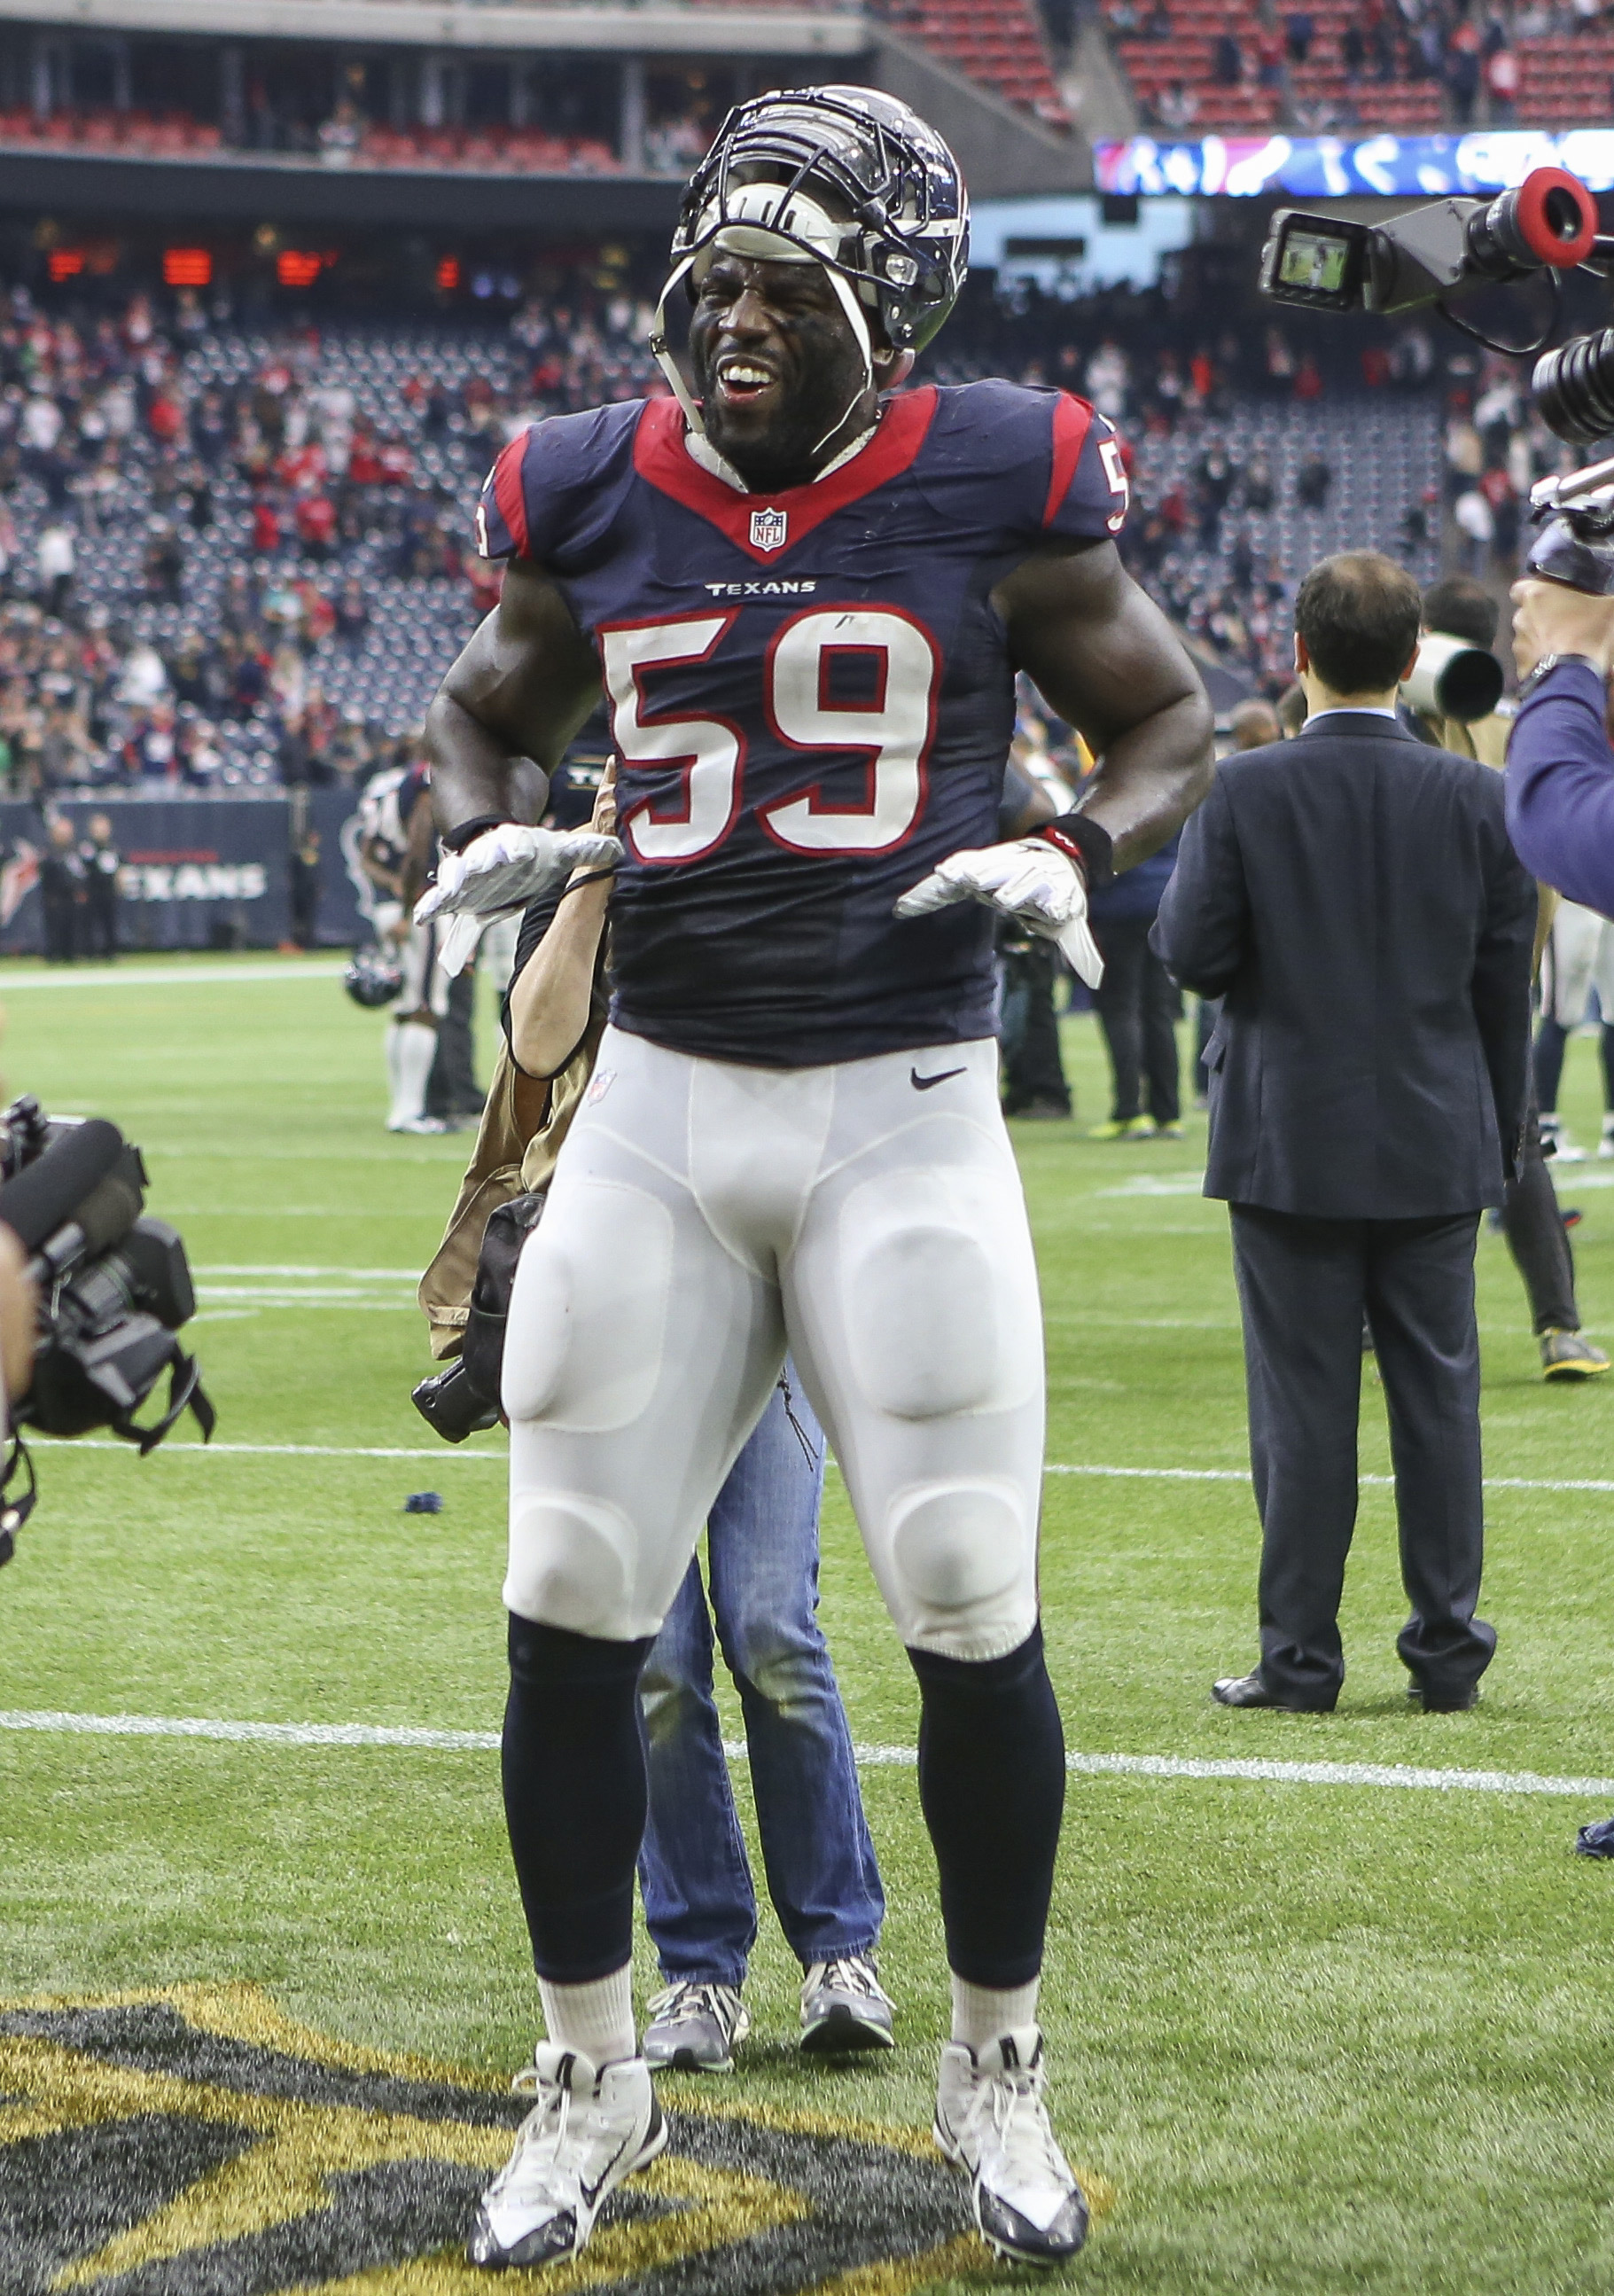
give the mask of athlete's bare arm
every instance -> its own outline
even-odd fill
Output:
[[[529,562],[513,560],[507,567],[500,603],[479,626],[445,679],[426,718],[425,741],[433,766],[432,792],[437,827],[443,834],[471,820],[486,817],[532,824],[541,819],[550,775],[569,742],[600,698],[598,660],[579,630],[560,585]]]
[[[1114,841],[1116,867],[1127,868],[1162,844],[1202,800],[1212,782],[1214,718],[1201,681],[1163,614],[1126,572],[1113,543],[1100,543],[1036,553],[998,585],[993,597],[1008,629],[1012,655],[1056,710],[1079,729],[1101,761],[1081,808],[1107,831]]]

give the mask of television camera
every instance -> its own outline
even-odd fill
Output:
[[[1594,198],[1578,179],[1563,168],[1544,166],[1492,201],[1451,196],[1408,210],[1382,226],[1287,208],[1274,212],[1261,261],[1260,291],[1275,301],[1314,310],[1364,310],[1393,315],[1429,305],[1487,348],[1522,356],[1542,351],[1557,318],[1563,273],[1578,268],[1605,279],[1614,265],[1614,237],[1600,234]],[[1531,490],[1531,514],[1542,528],[1526,560],[1526,571],[1596,595],[1614,592],[1614,456],[1540,480]],[[1546,427],[1565,442],[1583,448],[1614,437],[1614,326],[1577,337],[1537,358],[1530,388]],[[1495,342],[1447,308],[1454,298],[1481,289],[1545,276],[1553,288],[1553,311],[1536,340],[1519,346]]]
[[[27,1389],[12,1406],[12,1419],[53,1437],[73,1438],[103,1427],[148,1455],[189,1408],[208,1440],[216,1418],[195,1359],[184,1352],[176,1335],[196,1308],[184,1242],[172,1226],[143,1212],[148,1177],[140,1152],[108,1121],[47,1117],[31,1095],[16,1101],[0,1117],[0,1218],[20,1243],[37,1304],[33,1354]],[[32,1459],[15,1432],[0,1479],[0,1564],[12,1559],[17,1532],[34,1508],[37,1488]],[[167,1369],[169,1377],[166,1407],[155,1421],[141,1425],[135,1416]]]

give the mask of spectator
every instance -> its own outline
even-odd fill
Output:
[[[1284,30],[1288,57],[1291,64],[1303,67],[1307,62],[1315,36],[1315,21],[1309,12],[1303,8],[1288,12],[1284,19]]]
[[[119,944],[119,879],[121,857],[114,841],[111,817],[102,811],[90,816],[86,837],[78,849],[86,872],[86,898],[83,914],[85,954],[111,962],[117,957]]]
[[[306,950],[316,945],[318,912],[321,892],[320,832],[311,827],[291,853],[290,897],[292,942]]]
[[[1463,16],[1449,35],[1445,71],[1454,119],[1458,126],[1465,127],[1471,122],[1481,78],[1481,34],[1471,17]]]
[[[1326,505],[1332,485],[1332,469],[1326,457],[1320,454],[1313,454],[1302,463],[1296,478],[1295,491],[1297,503],[1303,508],[1321,512]]]
[[[1184,131],[1192,126],[1199,114],[1198,96],[1179,78],[1173,80],[1159,98],[1158,107],[1161,125],[1176,132]]]
[[[1110,1140],[1182,1136],[1179,1059],[1176,1026],[1182,1011],[1178,989],[1148,941],[1161,898],[1176,863],[1178,840],[1175,840],[1093,895],[1088,907],[1093,930],[1104,962],[1104,974],[1094,998],[1111,1068],[1113,1092],[1110,1119],[1090,1136]],[[1142,1108],[1146,1084],[1148,1109]]]
[[[175,603],[180,602],[184,565],[184,545],[171,521],[158,516],[150,521],[144,552],[145,585],[148,594]]]
[[[295,521],[299,540],[309,556],[322,562],[330,556],[336,529],[336,511],[330,496],[322,489],[299,496],[295,513]]]
[[[1520,84],[1520,70],[1517,52],[1504,44],[1494,51],[1487,60],[1484,69],[1485,81],[1489,95],[1492,123],[1498,125],[1512,125],[1517,117],[1517,104]]]
[[[1331,1711],[1346,1671],[1337,1614],[1358,1504],[1356,1455],[1364,1314],[1389,1399],[1407,1619],[1396,1644],[1424,1713],[1471,1709],[1496,1640],[1478,1610],[1484,1541],[1474,1250],[1480,1207],[1500,1201],[1523,1120],[1535,888],[1510,848],[1494,775],[1416,742],[1396,721],[1396,692],[1416,649],[1422,602],[1411,577],[1376,553],[1349,553],[1314,568],[1297,596],[1295,657],[1312,713],[1297,742],[1223,761],[1208,800],[1184,830],[1181,865],[1162,904],[1153,945],[1184,985],[1226,998],[1213,1045],[1208,1192],[1228,1201],[1249,1367],[1250,1443],[1262,1534],[1259,1660],[1249,1675],[1217,1680],[1213,1694],[1229,1708]]]
[[[1453,506],[1453,520],[1464,539],[1465,572],[1481,578],[1488,569],[1495,537],[1495,523],[1490,504],[1480,488],[1472,486],[1458,496]]]
[[[58,619],[63,614],[75,577],[77,560],[76,538],[72,526],[64,521],[54,521],[41,530],[36,550],[36,561],[40,586],[45,591],[48,613]]]
[[[44,922],[44,953],[47,964],[71,964],[78,955],[81,923],[86,892],[86,870],[78,849],[73,823],[64,816],[56,816],[48,822],[46,847],[40,862],[39,882]]]

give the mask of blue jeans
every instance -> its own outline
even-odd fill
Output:
[[[649,1779],[649,1816],[638,1866],[646,1919],[665,1979],[741,1983],[757,1931],[756,1896],[735,1808],[713,1692],[714,1632],[740,1694],[768,1891],[787,1941],[804,1966],[840,1955],[872,1952],[884,1916],[883,1891],[862,1807],[848,1727],[827,1647],[817,1622],[818,1517],[823,1475],[824,1436],[788,1370],[712,1507],[707,1529],[710,1613],[697,1558],[692,1562],[647,1660],[640,1688]]]

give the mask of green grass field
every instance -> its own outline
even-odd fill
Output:
[[[1614,1869],[1571,1856],[1575,1825],[1606,1810],[1594,1797],[1077,1772],[1071,1782],[1044,2001],[1061,2135],[1117,2197],[1069,2284],[1168,2296],[1614,2291]],[[333,978],[260,960],[152,964],[48,987],[0,978],[10,1087],[119,1121],[147,1152],[154,1209],[183,1227],[204,1299],[193,1332],[220,1414],[219,1444],[397,1447],[419,1457],[293,1457],[198,1448],[188,1428],[146,1464],[102,1447],[40,1447],[41,1506],[0,1587],[0,1709],[495,1729],[502,1703],[501,1488],[495,1440],[437,1451],[407,1400],[425,1354],[410,1277],[435,1245],[467,1144],[384,1135],[379,1019],[352,1006]],[[489,1753],[0,1733],[0,1989],[13,1998],[249,1979],[295,2016],[342,2037],[495,2070],[529,2054],[536,2006]],[[1402,1617],[1389,1491],[1366,1490],[1345,1611],[1350,1678],[1333,1718],[1225,1713],[1208,1701],[1210,1677],[1253,1663],[1255,1524],[1243,1483],[1060,1475],[1047,1480],[1043,1576],[1050,1660],[1075,1752],[1430,1767],[1593,1778],[1614,1773],[1610,1491],[1495,1488],[1485,1607],[1501,1639],[1479,1711],[1442,1718],[1408,1711],[1392,1639]],[[1204,1119],[1183,1144],[1094,1144],[1073,1124],[1018,1129],[1041,1258],[1050,1351],[1050,1461],[1061,1465],[1240,1470],[1245,1462],[1241,1364],[1224,1211],[1196,1195]],[[807,2070],[791,2049],[798,1971],[766,1922],[749,1988],[758,2030],[725,2095],[914,2127],[927,2122],[946,1982],[912,1769],[873,1767],[863,1783],[891,1902],[882,1968],[901,2010],[897,2055],[859,2074]],[[1614,1476],[1614,1385],[1569,1392],[1541,1384],[1520,1288],[1498,1238],[1480,1242],[1487,1474],[1541,1483]],[[824,1523],[824,1614],[857,1739],[911,1744],[916,1701],[832,1476]],[[1566,1173],[1588,1328],[1614,1333],[1614,1165]],[[1086,1020],[1067,1028],[1083,1123],[1108,1114],[1097,1036]],[[1594,1047],[1572,1046],[1564,1107],[1582,1140],[1597,1136]],[[1364,1468],[1387,1467],[1378,1390],[1364,1407]],[[407,1493],[439,1489],[440,1516],[405,1515]]]

